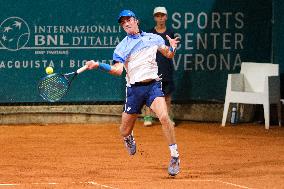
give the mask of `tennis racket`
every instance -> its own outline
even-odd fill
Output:
[[[66,95],[71,83],[77,75],[81,73],[87,69],[86,65],[77,70],[77,71],[64,74],[54,73],[41,78],[38,84],[38,91],[40,96],[45,100],[50,102],[54,102],[58,101],[64,97]]]

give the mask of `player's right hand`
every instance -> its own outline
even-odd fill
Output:
[[[93,61],[95,60],[89,60],[91,61],[87,61],[86,64],[88,70],[94,69],[98,68],[99,64],[100,63]]]

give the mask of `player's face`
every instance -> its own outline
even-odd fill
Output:
[[[135,34],[139,32],[138,24],[138,20],[132,17],[122,17],[121,20],[120,24],[123,28],[127,34]]]
[[[165,23],[167,19],[167,15],[162,13],[157,13],[154,15],[154,19],[157,23],[158,24],[164,24]]]

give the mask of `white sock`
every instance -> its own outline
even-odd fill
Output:
[[[169,146],[172,158],[173,157],[179,157],[179,154],[177,148],[177,144],[173,144],[169,145]]]

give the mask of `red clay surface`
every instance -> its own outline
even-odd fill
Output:
[[[159,124],[145,128],[141,122],[137,122],[134,131],[138,150],[135,156],[129,156],[124,146],[118,130],[119,124],[83,124],[79,125],[71,124],[57,125],[53,124],[41,126],[37,125],[0,126],[0,189],[38,188],[75,189],[103,188],[114,189],[146,189],[150,188],[159,189],[206,188],[223,188],[227,189],[250,188],[284,188],[284,127],[273,126],[268,131],[264,129],[264,125],[242,124],[235,126],[220,127],[220,123],[198,123],[182,122],[176,128],[176,134],[181,160],[181,173],[174,178],[167,176],[167,168],[169,160],[169,150]]]

